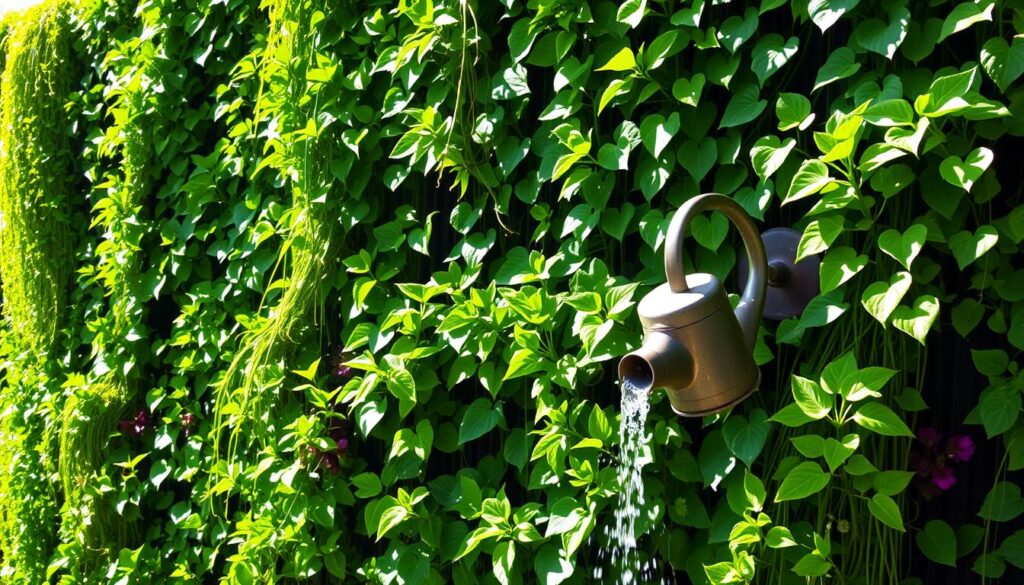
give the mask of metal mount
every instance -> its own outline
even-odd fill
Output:
[[[772,228],[761,234],[767,258],[768,270],[768,285],[763,314],[765,318],[777,321],[800,315],[811,300],[818,295],[820,290],[819,275],[820,258],[816,255],[805,258],[798,262],[794,262],[802,233],[789,228]],[[739,278],[744,280],[748,271],[746,256],[742,254],[739,263]]]

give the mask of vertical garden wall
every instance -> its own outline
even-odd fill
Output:
[[[603,0],[329,2],[325,0],[47,1],[0,24],[0,281],[3,297],[0,398],[0,581],[7,583],[581,583],[618,577],[606,550],[617,496],[618,408],[614,363],[641,340],[635,302],[662,279],[667,222],[678,205],[708,190],[730,195],[766,227],[787,226],[802,232],[799,256],[821,256],[821,292],[797,318],[763,324],[754,354],[762,370],[761,391],[731,411],[701,420],[677,419],[660,393],[652,395],[640,545],[646,580],[687,583],[1017,583],[1024,567],[1021,352],[1024,348],[1024,203],[1021,198],[1024,115],[1024,3],[1007,2]],[[687,243],[687,264],[733,281],[738,241],[721,215],[695,219]]]

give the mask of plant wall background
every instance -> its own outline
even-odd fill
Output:
[[[0,106],[0,265],[4,311],[0,433],[0,573],[5,583],[183,582],[579,583],[610,575],[606,534],[618,491],[615,359],[640,341],[635,301],[660,281],[664,231],[676,206],[703,191],[725,192],[768,226],[802,229],[801,255],[821,254],[822,291],[801,317],[764,325],[756,352],[764,374],[761,392],[733,411],[701,422],[680,420],[654,395],[641,550],[650,580],[701,583],[867,583],[1010,582],[1024,566],[1021,483],[1024,460],[1020,358],[1024,343],[1024,220],[1019,137],[1024,130],[1024,6],[1019,2],[894,2],[839,0],[738,2],[607,0],[328,2],[318,0],[86,1],[50,1],[4,20]],[[725,218],[711,215],[693,223],[690,259],[699,269],[727,276],[737,260]]]

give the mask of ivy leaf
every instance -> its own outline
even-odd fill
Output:
[[[927,228],[920,224],[913,224],[902,234],[892,229],[887,230],[878,237],[878,245],[881,250],[896,260],[909,271],[913,262],[921,250],[927,234]]]
[[[830,249],[823,258],[819,267],[820,288],[822,293],[827,293],[842,285],[858,273],[867,265],[868,259],[866,255],[858,255],[854,249],[845,246]]]
[[[824,32],[832,26],[846,13],[852,10],[859,4],[860,0],[811,0],[807,6],[807,11],[814,23]]]
[[[722,24],[718,33],[717,38],[722,46],[732,54],[757,31],[758,23],[758,11],[753,8],[747,8],[743,17],[737,16],[732,16],[726,19]]]
[[[716,251],[724,240],[728,233],[728,221],[723,214],[715,213],[708,216],[700,216],[694,217],[690,224],[690,233],[698,243],[705,248],[712,251]]]
[[[971,152],[965,161],[954,155],[945,158],[939,167],[941,176],[952,185],[960,187],[969,192],[975,183],[992,163],[994,155],[990,149],[984,147],[980,147]]]
[[[999,556],[1011,564],[1018,568],[1024,568],[1024,530],[1018,530],[1017,532],[1004,540],[997,551]]]
[[[796,404],[789,404],[781,409],[769,419],[769,422],[774,422],[788,427],[795,428],[803,425],[816,419],[814,419],[806,415],[800,407]]]
[[[682,103],[689,105],[693,107],[697,107],[704,87],[707,79],[703,73],[697,73],[688,79],[681,77],[674,82],[672,88],[672,93],[673,97]]]
[[[765,538],[765,543],[771,548],[786,548],[798,545],[790,530],[783,526],[773,526],[768,532]]]
[[[872,485],[877,492],[889,496],[895,496],[904,491],[914,476],[914,472],[908,471],[880,471],[874,476]]]
[[[500,405],[491,403],[490,399],[480,398],[470,404],[463,416],[459,431],[459,444],[461,445],[481,437],[489,432],[498,424],[502,417]]]
[[[726,107],[719,125],[723,129],[743,125],[753,120],[760,115],[767,105],[767,101],[760,99],[759,90],[755,84],[749,82],[736,91]]]
[[[911,273],[901,271],[894,275],[888,284],[882,281],[878,281],[868,286],[862,294],[861,301],[863,307],[877,320],[884,326],[892,313],[896,310],[900,302],[908,291],[912,281]]]
[[[1021,392],[1008,383],[993,388],[983,393],[980,400],[980,414],[982,423],[989,438],[997,436],[1013,428],[1019,418],[1022,407],[1022,401]]]
[[[775,503],[803,499],[820,491],[830,482],[830,475],[822,470],[821,466],[817,462],[806,461],[799,464],[790,471],[783,480],[774,499]]]
[[[628,71],[636,68],[636,63],[635,56],[630,47],[625,47],[618,51],[607,63],[594,71]]]
[[[990,377],[994,377],[1002,375],[1005,371],[1009,362],[1009,357],[1006,351],[1000,349],[992,350],[973,350],[972,348],[971,353],[972,360],[978,372]]]
[[[888,24],[877,18],[871,18],[860,23],[855,30],[853,38],[861,47],[884,56],[890,61],[906,37],[911,14],[904,6],[899,6],[892,9],[889,13],[890,20]]]
[[[698,141],[688,140],[682,144],[678,154],[678,162],[693,178],[698,184],[714,166],[718,159],[718,150],[717,141],[709,135]]]
[[[919,341],[923,346],[925,337],[931,328],[939,313],[939,302],[937,298],[931,295],[924,295],[917,298],[912,307],[900,306],[893,314],[893,325]]]
[[[825,251],[843,231],[844,217],[839,214],[822,216],[810,222],[805,228],[797,247],[795,262],[799,262],[806,258]]]
[[[873,125],[882,127],[905,126],[913,126],[914,122],[914,113],[911,104],[905,100],[901,99],[890,99],[872,103],[863,113],[863,119]]]
[[[823,455],[830,470],[833,473],[852,455],[859,445],[860,439],[858,435],[854,434],[845,436],[842,442],[830,437],[826,439],[823,445]]]
[[[792,571],[799,576],[807,578],[820,577],[826,575],[833,565],[825,558],[816,552],[812,552],[805,555],[793,566]]]
[[[1024,500],[1021,496],[1021,490],[1019,486],[1011,482],[1004,481],[995,484],[986,497],[978,514],[981,518],[997,522],[1007,522],[1016,518],[1024,512]]]
[[[763,448],[770,429],[765,411],[756,408],[750,415],[749,420],[743,416],[734,414],[725,421],[722,428],[723,437],[727,446],[731,452],[748,466],[752,465]]]
[[[640,126],[640,134],[643,145],[657,159],[680,129],[680,120],[678,112],[673,112],[667,119],[659,114],[652,114],[645,117]]]
[[[957,550],[957,541],[955,533],[948,523],[942,520],[934,519],[928,521],[923,530],[914,535],[918,547],[926,557],[934,562],[952,567],[956,566]]]
[[[788,138],[783,142],[773,134],[759,138],[749,153],[756,173],[763,181],[775,173],[783,164],[790,153],[796,145],[796,139]]]
[[[937,41],[941,42],[951,35],[967,29],[977,23],[992,20],[992,14],[995,4],[992,0],[981,0],[977,2],[970,1],[961,3],[954,8],[944,21]]]
[[[390,531],[399,525],[407,519],[409,515],[409,511],[402,505],[395,505],[388,508],[381,514],[376,531],[378,535],[376,539],[378,542]]]
[[[816,159],[803,161],[793,178],[788,191],[783,200],[783,205],[816,194],[835,180],[828,176],[828,167],[822,162]]]
[[[853,421],[864,428],[885,436],[896,436],[913,437],[914,435],[900,417],[888,407],[878,402],[868,402],[859,408],[852,417]]]
[[[905,531],[899,507],[891,497],[877,492],[868,502],[868,508],[871,514],[877,519],[888,526],[901,532]]]
[[[851,76],[860,70],[861,65],[855,61],[855,54],[849,47],[841,47],[832,53],[818,72],[815,81],[812,91],[816,91],[821,88],[831,83]]]
[[[558,585],[573,576],[575,565],[565,557],[560,545],[550,542],[540,548],[534,559],[534,568],[541,584],[546,585]]]
[[[982,48],[980,61],[984,70],[1005,94],[1011,84],[1024,73],[1024,38],[1013,37],[1012,44],[1001,38],[990,39]]]
[[[884,199],[888,199],[901,191],[915,181],[917,177],[913,171],[908,165],[902,164],[898,164],[885,167],[879,170],[871,176],[870,183],[871,188],[881,193]]]
[[[811,105],[809,100],[804,95],[793,93],[780,93],[776,103],[776,114],[779,120],[779,130],[783,131],[795,128],[802,130],[806,130],[813,121],[814,116],[811,112]]]
[[[968,298],[964,300],[956,307],[952,311],[952,322],[955,329],[962,337],[966,337],[977,325],[983,317],[985,310],[984,306],[976,300]]]
[[[977,67],[973,67],[965,71],[937,78],[932,82],[927,93],[921,95],[914,101],[915,109],[920,115],[928,117],[939,117],[958,112],[971,105],[965,98],[974,86],[977,78]]]
[[[782,36],[772,33],[761,38],[755,46],[752,52],[752,59],[751,68],[763,87],[765,81],[779,70],[797,53],[799,42],[798,37],[791,37],[785,41]]]
[[[999,235],[995,228],[988,225],[980,226],[973,234],[967,231],[958,232],[949,238],[949,245],[960,269],[964,269],[990,250],[998,243]]]

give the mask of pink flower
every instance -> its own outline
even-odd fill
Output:
[[[939,467],[934,470],[931,480],[935,486],[944,491],[948,491],[951,487],[957,483],[957,479],[952,469],[948,467]]]
[[[947,453],[952,460],[962,462],[969,461],[973,455],[976,447],[973,441],[969,436],[955,435],[949,439],[946,448]]]

